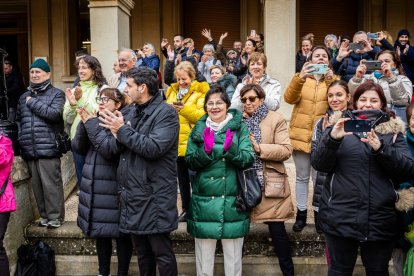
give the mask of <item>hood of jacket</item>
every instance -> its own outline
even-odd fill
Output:
[[[231,85],[235,87],[236,87],[237,83],[237,77],[231,74],[227,74],[223,75],[216,83],[212,83],[210,87],[221,86],[225,88]]]

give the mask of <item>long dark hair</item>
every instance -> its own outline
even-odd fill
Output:
[[[106,81],[102,71],[101,65],[99,61],[96,57],[88,55],[85,56],[79,59],[79,61],[83,60],[89,67],[92,71],[92,81],[99,87],[101,87]]]

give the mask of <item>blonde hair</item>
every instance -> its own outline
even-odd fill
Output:
[[[209,70],[210,72],[211,73],[213,69],[218,69],[222,72],[223,76],[226,72],[226,70],[223,66],[219,65],[214,65],[212,66],[211,66]]]
[[[314,43],[314,35],[313,33],[309,33],[305,35],[301,38],[301,42],[306,41],[304,40],[309,40],[311,43],[312,46]]]
[[[187,72],[189,76],[192,80],[194,80],[196,75],[196,72],[191,62],[187,61],[182,61],[175,67],[174,71],[174,75],[176,75],[177,72],[181,70]]]
[[[248,67],[252,62],[255,62],[261,60],[263,63],[264,68],[268,67],[267,66],[267,58],[265,54],[258,52],[253,52],[249,57],[247,63]]]

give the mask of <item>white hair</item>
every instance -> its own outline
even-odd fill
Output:
[[[203,46],[203,50],[202,51],[204,52],[208,50],[211,50],[214,54],[215,52],[215,50],[213,45],[211,44],[206,44]]]
[[[119,49],[118,53],[125,52],[131,53],[130,54],[131,58],[135,61],[137,61],[137,56],[135,52],[131,49],[129,48],[125,48],[123,47]]]
[[[151,53],[155,53],[155,48],[152,43],[144,43],[144,46],[147,46],[151,51]]]

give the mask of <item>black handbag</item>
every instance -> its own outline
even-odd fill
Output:
[[[237,175],[238,191],[236,199],[236,210],[240,212],[245,211],[249,211],[259,204],[262,199],[262,190],[261,185],[259,179],[257,175],[257,170],[253,167],[245,169],[237,169]]]
[[[68,153],[66,152],[71,151],[71,141],[69,135],[64,131],[63,131],[59,133],[56,133],[56,137],[59,151],[63,154]]]

